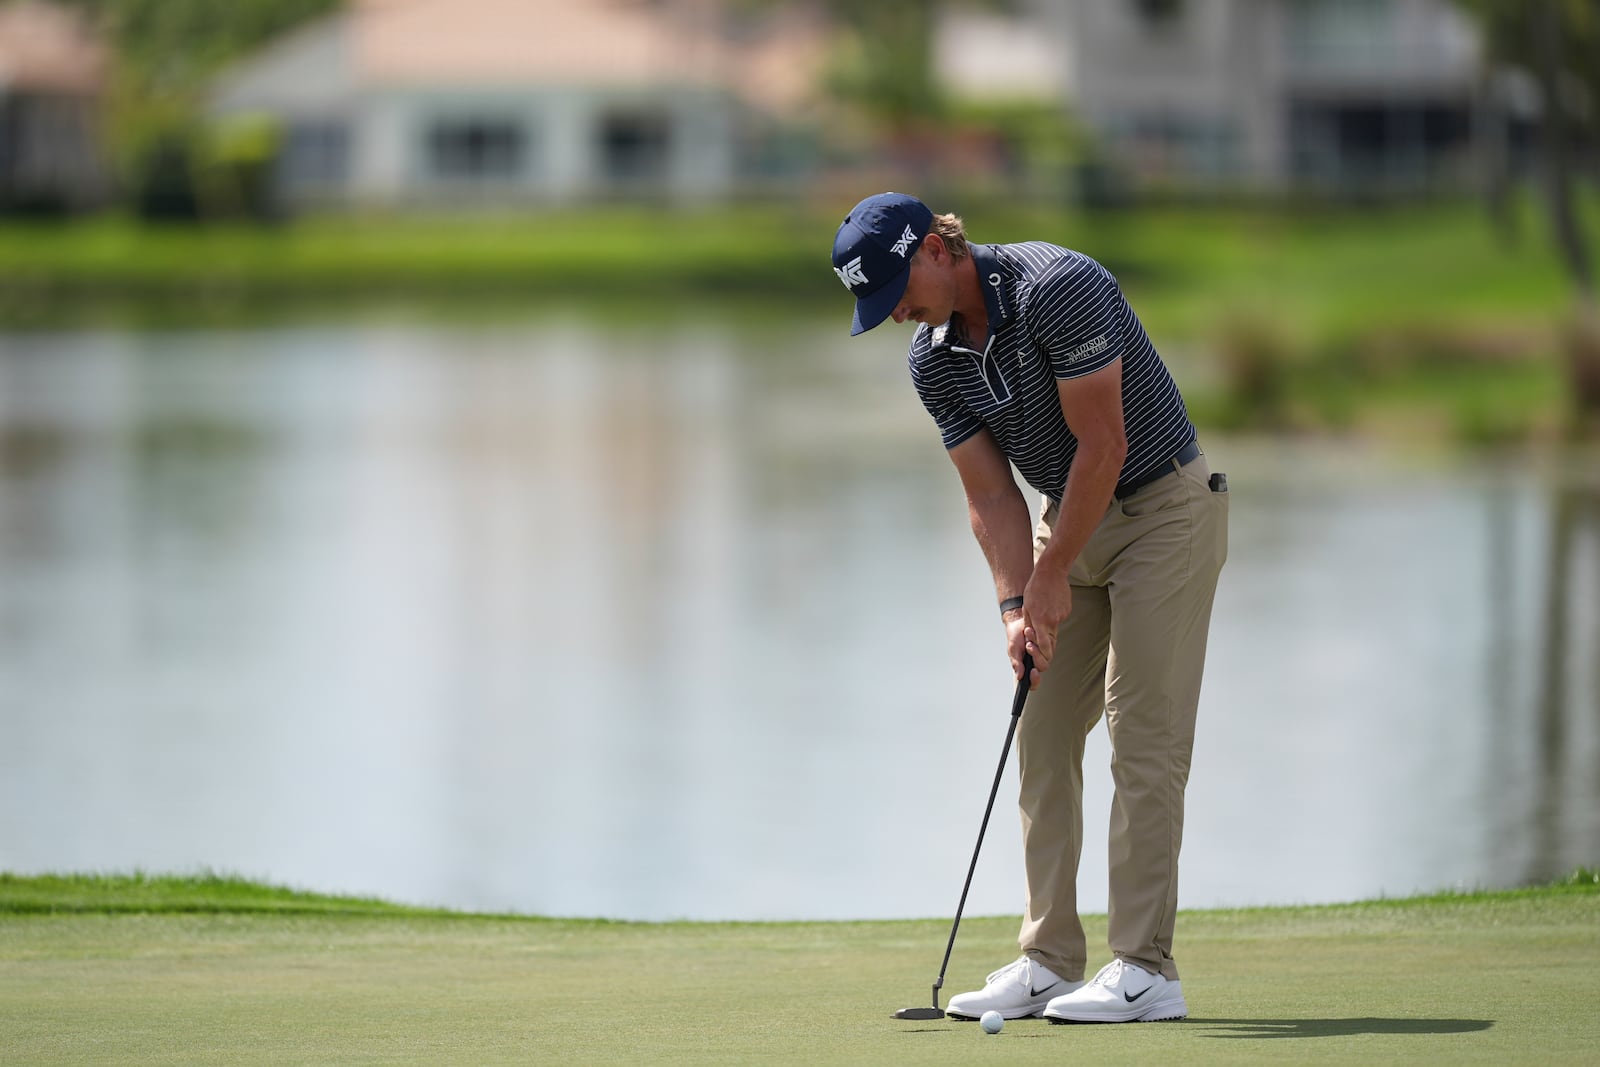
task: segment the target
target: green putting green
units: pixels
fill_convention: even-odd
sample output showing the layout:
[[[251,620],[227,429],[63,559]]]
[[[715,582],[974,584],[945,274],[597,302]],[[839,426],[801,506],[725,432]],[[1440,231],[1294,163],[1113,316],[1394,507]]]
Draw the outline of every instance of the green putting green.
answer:
[[[1543,889],[1319,907],[1186,912],[1180,916],[1178,951],[1191,1018],[1158,1025],[1064,1026],[1019,1019],[992,1037],[968,1022],[896,1022],[894,1009],[927,1003],[949,921],[642,924],[469,915],[276,890],[225,879],[0,877],[0,1062],[21,1064],[410,1063],[794,1063],[1169,1062],[1173,1063],[1596,1062],[1600,1054],[1600,885],[1588,871]],[[1015,955],[1014,918],[968,918],[962,925],[944,995],[971,987]],[[1104,945],[1104,918],[1088,919],[1091,945]]]

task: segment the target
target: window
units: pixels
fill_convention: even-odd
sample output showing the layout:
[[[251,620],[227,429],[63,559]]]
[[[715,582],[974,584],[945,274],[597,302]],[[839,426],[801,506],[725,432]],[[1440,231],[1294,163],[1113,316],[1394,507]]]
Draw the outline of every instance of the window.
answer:
[[[1291,108],[1289,130],[1290,159],[1294,176],[1304,180],[1351,188],[1384,185],[1418,185],[1449,174],[1469,153],[1472,126],[1470,104],[1464,101],[1387,99],[1376,97],[1367,99],[1295,101]]]
[[[1149,176],[1187,176],[1205,179],[1227,178],[1238,173],[1240,166],[1240,138],[1238,129],[1226,117],[1172,112],[1133,112],[1109,118],[1105,133],[1118,152],[1137,172]]]
[[[349,140],[348,129],[343,123],[335,121],[312,120],[292,123],[286,133],[281,163],[283,180],[291,188],[336,188],[344,185],[348,172]]]
[[[603,117],[599,130],[601,160],[605,177],[613,181],[634,182],[663,179],[667,176],[671,141],[670,121],[665,114],[650,112],[614,112]]]
[[[526,150],[525,130],[518,124],[507,119],[469,118],[437,121],[428,132],[425,148],[430,175],[436,178],[459,181],[489,181],[515,178],[522,172]]]

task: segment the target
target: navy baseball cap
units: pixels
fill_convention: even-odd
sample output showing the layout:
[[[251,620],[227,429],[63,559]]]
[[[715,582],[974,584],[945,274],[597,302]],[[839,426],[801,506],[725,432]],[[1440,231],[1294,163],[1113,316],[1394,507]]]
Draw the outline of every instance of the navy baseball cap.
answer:
[[[851,333],[855,336],[878,325],[892,314],[904,294],[908,279],[910,259],[932,227],[933,213],[916,197],[887,191],[864,199],[852,209],[838,229],[833,249],[833,267],[840,280],[857,298]]]

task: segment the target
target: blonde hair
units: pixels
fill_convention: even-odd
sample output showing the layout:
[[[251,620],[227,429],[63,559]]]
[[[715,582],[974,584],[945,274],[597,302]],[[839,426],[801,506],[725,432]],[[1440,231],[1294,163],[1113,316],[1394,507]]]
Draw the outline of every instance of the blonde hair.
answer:
[[[967,257],[969,253],[968,240],[965,233],[963,220],[955,214],[935,214],[930,232],[938,234],[942,239],[952,259],[958,261]]]

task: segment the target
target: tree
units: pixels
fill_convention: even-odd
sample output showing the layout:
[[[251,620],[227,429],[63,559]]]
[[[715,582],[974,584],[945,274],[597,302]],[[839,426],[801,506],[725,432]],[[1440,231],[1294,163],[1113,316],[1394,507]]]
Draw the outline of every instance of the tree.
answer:
[[[1540,90],[1541,104],[1538,138],[1544,196],[1554,243],[1575,291],[1577,312],[1564,334],[1564,353],[1577,430],[1600,433],[1600,311],[1597,307],[1594,269],[1578,205],[1577,187],[1600,136],[1600,0],[1456,0],[1478,18],[1485,37],[1485,61],[1493,66],[1513,65],[1531,72]]]
[[[942,181],[984,181],[984,173],[1006,173],[1010,182],[1030,182],[1042,192],[1058,191],[1068,184],[1067,172],[1083,152],[1084,136],[1065,108],[1050,100],[965,100],[948,93],[937,64],[935,37],[942,16],[956,9],[1013,13],[1029,8],[1023,0],[805,0],[836,29],[837,42],[823,88],[838,106],[838,125],[870,136],[872,153],[908,175],[924,193],[936,194]],[[723,0],[732,12],[759,15],[801,0]]]
[[[1580,149],[1593,144],[1600,129],[1600,0],[1459,0],[1457,4],[1477,18],[1485,41],[1485,62],[1493,68],[1514,66],[1530,72],[1540,90],[1541,104],[1538,139],[1544,194],[1554,241],[1581,303],[1591,309],[1595,301],[1594,270],[1576,204],[1576,186],[1580,173]]]
[[[300,23],[338,9],[340,0],[59,0],[86,13],[110,43],[113,54],[111,104],[109,119],[111,147],[127,178],[133,200],[143,212],[159,217],[192,217],[199,212],[200,191],[195,177],[196,157],[206,154],[199,136],[206,92],[217,73],[228,63]]]

